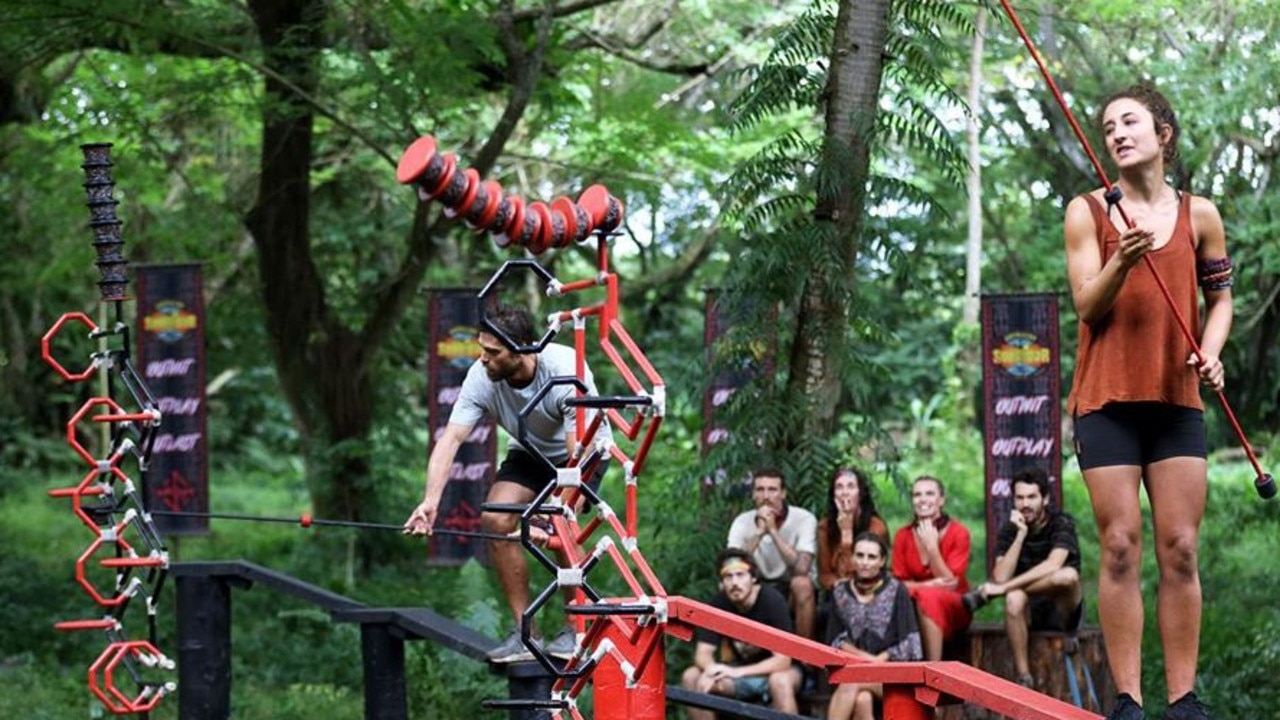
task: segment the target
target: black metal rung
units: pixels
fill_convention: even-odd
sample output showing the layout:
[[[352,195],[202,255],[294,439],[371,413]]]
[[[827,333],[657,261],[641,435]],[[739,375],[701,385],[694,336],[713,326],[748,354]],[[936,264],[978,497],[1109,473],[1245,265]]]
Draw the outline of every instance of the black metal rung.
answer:
[[[569,605],[565,607],[566,614],[577,615],[609,616],[614,615],[648,615],[656,612],[656,607],[649,604],[630,604],[599,603],[588,605]]]
[[[565,403],[571,407],[606,408],[618,408],[634,406],[652,406],[653,398],[649,396],[637,395],[639,396],[585,396],[568,398]]]
[[[568,700],[556,700],[548,698],[546,699],[487,699],[482,701],[482,707],[489,709],[566,709],[570,706]]]
[[[481,506],[481,510],[491,512],[513,514],[523,514],[530,506],[526,504],[484,503]],[[535,510],[535,514],[560,515],[564,515],[566,509],[562,506],[540,506]]]

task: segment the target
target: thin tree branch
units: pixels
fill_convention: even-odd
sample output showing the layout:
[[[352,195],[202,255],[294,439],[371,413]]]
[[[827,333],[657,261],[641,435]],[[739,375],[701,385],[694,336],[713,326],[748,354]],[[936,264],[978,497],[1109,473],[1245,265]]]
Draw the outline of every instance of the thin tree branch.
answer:
[[[553,19],[557,19],[618,2],[621,0],[580,0],[573,2],[560,5],[550,1],[546,7],[540,9],[534,8],[510,12],[509,17],[513,23],[521,23],[549,16]]]
[[[501,43],[513,81],[507,105],[489,137],[469,165],[483,177],[488,175],[527,109],[540,76],[550,34],[551,18],[550,9],[542,16],[534,49],[528,52],[516,30],[511,0],[502,0],[494,22],[499,29]],[[402,316],[404,308],[413,300],[426,268],[432,239],[440,234],[449,220],[440,212],[432,222],[428,222],[429,205],[419,202],[408,239],[406,256],[397,273],[374,298],[374,308],[360,334],[360,341],[369,347],[378,347]]]

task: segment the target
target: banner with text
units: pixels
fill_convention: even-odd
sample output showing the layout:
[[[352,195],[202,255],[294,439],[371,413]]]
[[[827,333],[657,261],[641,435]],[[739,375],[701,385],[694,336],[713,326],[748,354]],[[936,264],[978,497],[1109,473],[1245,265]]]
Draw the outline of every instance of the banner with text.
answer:
[[[982,296],[983,374],[987,557],[988,574],[994,565],[995,540],[1000,527],[1009,520],[1013,507],[1011,476],[1023,468],[1040,467],[1050,478],[1052,507],[1062,509],[1061,469],[1062,465],[1061,444],[1060,357],[1057,295],[1048,293],[989,295]]]
[[[136,369],[153,396],[162,415],[143,490],[147,509],[177,512],[204,513],[209,512],[208,451],[206,436],[204,332],[204,315],[202,269],[200,264],[136,265],[135,287],[137,292],[137,336]],[[208,518],[198,517],[155,516],[154,524],[166,536],[208,534]]]
[[[431,292],[429,321],[428,404],[432,448],[446,426],[467,371],[481,353],[477,339],[480,326],[480,307],[477,289],[441,289]],[[466,531],[481,531],[481,507],[487,495],[496,466],[497,426],[491,418],[476,426],[457,452],[449,475],[450,481],[442,498],[436,522],[436,528]],[[472,538],[453,535],[437,535],[430,540],[429,559],[434,564],[458,565],[473,557],[486,561],[485,542]]]
[[[774,361],[773,348],[770,343],[758,341],[744,352],[728,345],[733,328],[744,321],[746,313],[724,305],[724,296],[718,289],[705,289],[704,342],[705,362],[710,371],[703,399],[703,423],[701,445],[704,456],[716,445],[731,440],[730,432],[725,424],[723,406],[729,402],[736,391],[757,377],[772,374]],[[733,357],[734,363],[724,361]]]

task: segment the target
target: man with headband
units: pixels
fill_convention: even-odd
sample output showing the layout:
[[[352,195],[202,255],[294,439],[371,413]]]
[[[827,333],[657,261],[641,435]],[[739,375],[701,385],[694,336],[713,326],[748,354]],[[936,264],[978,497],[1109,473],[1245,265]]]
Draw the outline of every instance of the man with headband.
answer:
[[[731,697],[744,701],[766,703],[780,712],[797,714],[796,692],[801,679],[800,671],[788,657],[700,628],[695,633],[696,647],[693,665],[684,672],[681,683],[685,689]],[[743,550],[732,547],[721,552],[717,559],[720,591],[708,602],[711,606],[787,632],[792,632],[790,613],[785,599],[772,587],[759,582],[757,568],[751,555]],[[713,720],[714,713],[688,707],[689,720]]]

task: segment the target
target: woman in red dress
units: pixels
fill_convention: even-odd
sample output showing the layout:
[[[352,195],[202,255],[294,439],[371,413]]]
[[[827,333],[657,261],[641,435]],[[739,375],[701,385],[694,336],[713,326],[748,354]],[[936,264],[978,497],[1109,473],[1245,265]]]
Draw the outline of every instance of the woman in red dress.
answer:
[[[894,574],[908,589],[916,604],[925,659],[932,661],[941,659],[944,642],[969,626],[973,617],[963,604],[963,594],[968,591],[967,574],[971,544],[970,534],[966,527],[944,513],[945,491],[941,480],[930,476],[922,476],[913,481],[912,500],[915,521],[897,531],[893,544],[892,570]]]

